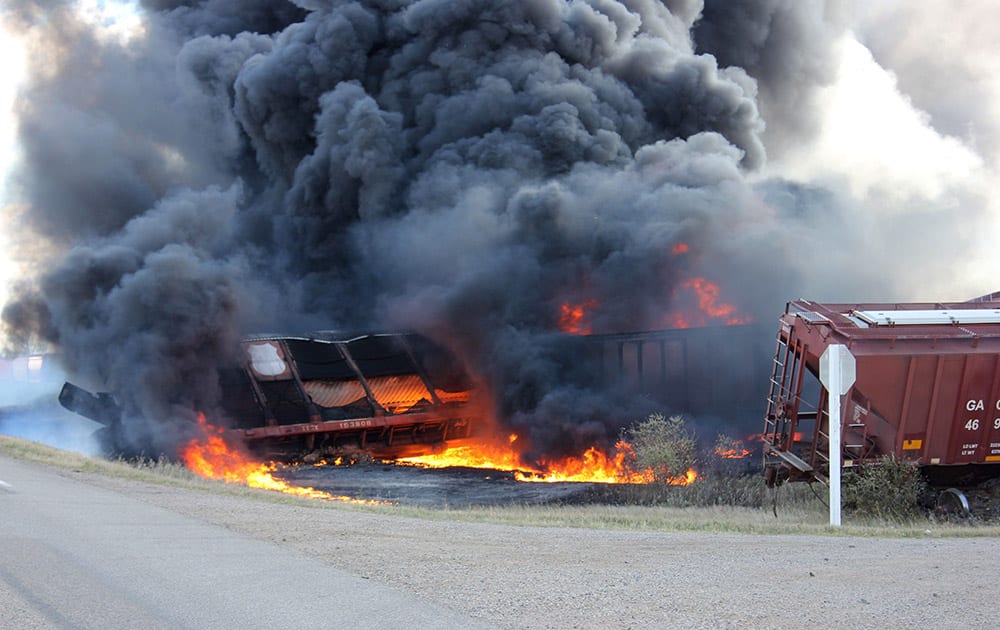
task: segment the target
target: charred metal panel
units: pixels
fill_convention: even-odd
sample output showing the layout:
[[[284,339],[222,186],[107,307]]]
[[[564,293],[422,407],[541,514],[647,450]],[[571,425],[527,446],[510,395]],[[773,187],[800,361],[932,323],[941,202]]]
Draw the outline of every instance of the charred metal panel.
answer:
[[[373,335],[350,341],[347,346],[351,355],[361,372],[367,377],[385,376],[415,373],[416,367],[405,351],[399,344],[396,336],[384,335]]]
[[[120,420],[121,410],[110,394],[104,393],[93,394],[67,381],[63,386],[58,397],[59,402],[63,407],[89,419],[97,422],[106,426],[112,426]]]
[[[305,381],[305,390],[315,403],[323,407],[341,407],[359,403],[366,398],[366,392],[357,380],[344,381],[326,380]]]
[[[286,342],[299,370],[300,377],[305,381],[319,380],[323,379],[332,381],[348,379],[356,379],[357,375],[347,360],[333,344],[306,340],[291,339]]]
[[[384,409],[393,414],[406,413],[418,406],[431,404],[432,398],[431,394],[419,376],[415,374],[404,374],[389,376],[378,376],[367,379],[376,399]]]

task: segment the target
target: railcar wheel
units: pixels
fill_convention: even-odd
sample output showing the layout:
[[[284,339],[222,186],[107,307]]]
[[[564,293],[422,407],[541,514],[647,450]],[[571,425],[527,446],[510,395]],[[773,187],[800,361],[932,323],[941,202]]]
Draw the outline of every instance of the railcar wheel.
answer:
[[[967,517],[971,515],[971,511],[968,499],[962,491],[956,488],[949,488],[938,494],[937,501],[937,511],[942,514],[963,517]]]

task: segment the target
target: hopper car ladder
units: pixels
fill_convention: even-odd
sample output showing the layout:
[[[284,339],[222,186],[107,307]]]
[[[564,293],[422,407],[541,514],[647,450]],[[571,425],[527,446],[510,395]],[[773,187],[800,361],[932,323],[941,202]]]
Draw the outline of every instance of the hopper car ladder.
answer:
[[[776,340],[776,348],[770,380],[763,435],[765,466],[769,468],[783,468],[787,470],[790,478],[797,480],[819,480],[825,484],[829,458],[826,452],[829,438],[825,430],[827,423],[825,388],[820,387],[819,398],[815,406],[804,400],[802,394],[803,384],[808,368],[804,359],[807,355],[808,347],[789,333],[787,339],[780,330]]]

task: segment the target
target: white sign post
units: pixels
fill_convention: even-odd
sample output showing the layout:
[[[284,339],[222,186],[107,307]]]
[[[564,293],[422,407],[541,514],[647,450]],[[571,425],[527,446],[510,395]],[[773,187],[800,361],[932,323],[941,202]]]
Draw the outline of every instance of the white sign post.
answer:
[[[820,358],[820,381],[827,390],[828,400],[829,484],[830,492],[829,500],[830,526],[841,527],[841,435],[842,427],[841,398],[854,384],[856,376],[856,360],[845,345],[839,344],[829,345]]]

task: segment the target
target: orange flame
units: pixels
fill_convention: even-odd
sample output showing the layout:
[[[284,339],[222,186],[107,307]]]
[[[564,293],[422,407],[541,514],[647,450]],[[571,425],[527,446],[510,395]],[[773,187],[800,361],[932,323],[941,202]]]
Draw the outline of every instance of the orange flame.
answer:
[[[730,303],[721,301],[719,286],[703,277],[694,277],[682,282],[679,287],[686,290],[697,303],[697,311],[685,312],[675,312],[668,316],[668,324],[674,328],[688,328],[692,326],[703,326],[715,323],[722,323],[726,325],[733,325],[748,324],[751,320],[750,316],[740,314],[736,306]]]
[[[180,458],[188,469],[203,478],[219,480],[234,484],[243,484],[249,487],[270,490],[308,498],[332,500],[366,504],[375,502],[334,495],[308,487],[293,486],[273,476],[277,466],[273,463],[256,462],[225,441],[222,429],[209,424],[203,413],[199,413],[197,420],[204,435],[202,439],[192,439],[181,449]]]
[[[539,461],[539,467],[534,470],[515,472],[515,478],[520,481],[553,483],[558,482],[625,483],[647,484],[652,481],[652,473],[630,471],[626,462],[630,449],[628,443],[620,442],[614,456],[609,456],[595,447],[588,448],[581,457],[567,457],[559,461],[547,460]]]
[[[522,469],[517,453],[512,450],[504,450],[500,448],[490,448],[486,446],[474,446],[469,445],[450,447],[440,453],[401,458],[394,461],[429,468],[438,468],[461,467],[510,471]]]
[[[749,456],[753,453],[750,449],[742,448],[738,448],[722,449],[718,448],[714,451],[717,456],[727,459],[741,459]]]
[[[725,459],[742,459],[750,456],[753,452],[750,448],[745,448],[745,444],[744,440],[734,439],[723,435],[719,435],[713,452],[715,456]]]
[[[688,244],[684,242],[681,242],[674,245],[671,251],[674,256],[684,254],[689,252],[689,248]]]
[[[760,433],[758,433],[747,436],[746,441],[752,441],[761,442],[764,438],[764,434]],[[805,440],[805,433],[796,431],[792,435],[792,440],[795,442],[799,442]]]
[[[517,438],[515,434],[510,436],[508,445],[482,445],[453,447],[439,454],[397,459],[401,463],[431,468],[459,467],[480,468],[513,472],[516,480],[524,482],[557,482],[626,483],[641,484],[653,482],[654,477],[652,471],[634,471],[629,468],[628,462],[632,455],[630,445],[625,442],[616,443],[615,454],[609,455],[592,445],[579,457],[567,457],[560,460],[542,460],[532,466],[522,463],[519,453],[510,448]],[[697,472],[692,469],[668,482],[673,485],[689,485],[697,479]]]
[[[599,303],[596,299],[590,299],[581,303],[575,304],[567,302],[560,305],[560,315],[557,323],[559,330],[566,333],[580,335],[587,335],[591,333],[591,328],[588,318],[589,311],[591,311],[598,307]]]
[[[685,281],[681,286],[691,289],[697,294],[699,309],[709,317],[716,319],[724,319],[727,325],[746,323],[746,319],[736,315],[737,311],[736,307],[732,304],[719,301],[719,286],[702,277],[697,277]]]

